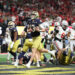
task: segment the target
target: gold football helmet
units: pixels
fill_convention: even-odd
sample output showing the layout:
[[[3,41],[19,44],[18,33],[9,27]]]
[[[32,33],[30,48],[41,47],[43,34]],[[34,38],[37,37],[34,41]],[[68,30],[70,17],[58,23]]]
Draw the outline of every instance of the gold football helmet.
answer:
[[[15,23],[13,21],[9,21],[8,23],[8,27],[11,28],[15,27]]]

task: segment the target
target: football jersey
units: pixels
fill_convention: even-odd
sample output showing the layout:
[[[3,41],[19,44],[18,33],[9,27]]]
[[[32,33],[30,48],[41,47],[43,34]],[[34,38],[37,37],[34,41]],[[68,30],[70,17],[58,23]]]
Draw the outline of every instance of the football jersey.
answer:
[[[31,33],[32,32],[27,32],[29,27],[32,27],[28,25],[24,28],[24,30],[27,34],[26,35],[26,39],[31,38],[32,38]]]
[[[14,32],[17,32],[17,37],[16,41],[18,38],[18,33],[16,27],[8,29],[10,30],[11,39],[13,42],[14,38]]]
[[[75,30],[74,29],[70,29],[70,34],[71,32],[70,37],[70,39],[75,39]]]
[[[56,34],[56,36],[58,39],[62,39],[62,34],[65,34],[64,29],[63,31],[62,27],[59,26],[58,29],[59,32]]]
[[[49,28],[49,23],[47,22],[42,22],[44,23],[40,24],[40,28],[43,29],[48,28],[48,30],[44,32],[40,32],[40,33],[43,39],[45,37],[47,32],[48,32]]]
[[[35,30],[35,29],[38,25],[38,28],[40,23],[41,25],[41,20],[39,19],[36,19],[32,20],[32,25],[34,25],[34,29],[31,34],[32,37],[36,37],[40,35],[40,32]]]

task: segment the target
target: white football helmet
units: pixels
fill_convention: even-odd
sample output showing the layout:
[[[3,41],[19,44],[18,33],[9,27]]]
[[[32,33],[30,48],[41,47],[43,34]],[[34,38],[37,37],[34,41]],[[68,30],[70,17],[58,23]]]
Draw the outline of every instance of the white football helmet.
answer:
[[[68,26],[68,22],[65,20],[63,20],[61,24],[63,29],[66,30]]]
[[[13,21],[9,21],[8,23],[8,27],[11,28],[15,27],[15,23]]]
[[[62,26],[65,25],[63,26],[68,26],[68,22],[65,20],[63,20],[61,24]]]
[[[62,19],[62,18],[58,16],[56,19],[56,21],[61,23]]]
[[[72,28],[75,29],[75,22],[73,23],[72,24]]]

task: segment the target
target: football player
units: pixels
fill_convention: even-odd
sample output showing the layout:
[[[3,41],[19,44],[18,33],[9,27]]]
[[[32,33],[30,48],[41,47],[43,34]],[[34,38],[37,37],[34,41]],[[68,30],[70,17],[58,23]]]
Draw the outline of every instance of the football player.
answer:
[[[58,52],[58,54],[56,58],[59,59],[61,52],[66,50],[66,48],[63,48],[63,39],[65,35],[65,33],[61,26],[60,27],[60,23],[59,22],[55,22],[55,26],[54,31],[52,37],[54,37],[54,39],[53,43],[55,48]]]
[[[72,24],[72,29],[69,30],[69,34],[70,46],[72,52],[74,52],[75,40],[75,22],[73,23]]]
[[[17,61],[16,59],[15,66],[18,66],[19,61],[23,62],[22,61],[22,57],[23,59],[24,55],[28,50],[28,49],[32,47],[33,42],[31,34],[33,27],[32,25],[29,25],[25,27],[24,30],[21,35],[25,37],[25,41],[23,45],[23,49],[21,53],[19,54],[18,59]]]
[[[25,26],[24,30],[21,35],[24,36],[25,36],[25,40],[24,44],[23,45],[23,49],[21,53],[19,54],[18,59],[17,61],[16,59],[15,66],[18,66],[19,61],[23,62],[22,61],[22,57],[23,58],[25,53],[27,52],[29,48],[32,48],[33,42],[32,35],[31,37],[31,32],[34,31],[34,24],[37,24],[38,19],[35,19],[35,14],[31,14],[30,17],[31,15],[31,19],[29,19],[28,24],[29,25]],[[25,34],[26,34],[27,35],[25,35]]]
[[[12,55],[14,56],[14,60],[15,62],[17,56],[16,52],[17,54],[17,49],[20,43],[20,40],[18,38],[18,34],[15,23],[13,21],[9,21],[8,24],[9,31],[11,39],[11,41],[8,47],[8,52]]]
[[[42,42],[41,44],[42,39],[40,35],[39,23],[37,21],[37,24],[35,24],[35,28],[33,32],[31,33],[33,40],[32,50],[32,54],[30,59],[28,63],[26,65],[27,68],[30,68],[30,66],[34,58],[35,57],[36,57],[37,63],[37,67],[40,67],[39,61],[40,63],[40,57],[41,53],[46,52],[46,53],[50,53],[50,54],[54,55],[54,51],[51,51],[44,48]]]

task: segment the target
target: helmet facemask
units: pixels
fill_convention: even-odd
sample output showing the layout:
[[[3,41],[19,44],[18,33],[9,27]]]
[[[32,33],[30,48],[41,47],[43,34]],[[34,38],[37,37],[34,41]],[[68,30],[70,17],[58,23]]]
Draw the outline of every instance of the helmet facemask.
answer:
[[[67,25],[62,25],[62,27],[65,31],[67,29]]]

